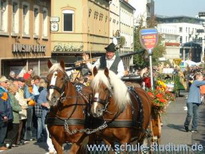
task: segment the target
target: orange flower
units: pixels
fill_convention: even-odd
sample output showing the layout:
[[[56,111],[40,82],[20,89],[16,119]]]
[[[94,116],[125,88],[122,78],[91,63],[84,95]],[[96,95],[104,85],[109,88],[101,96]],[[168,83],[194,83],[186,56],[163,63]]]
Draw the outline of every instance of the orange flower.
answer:
[[[154,94],[152,92],[148,92],[148,94],[150,97],[155,98]]]
[[[156,88],[156,90],[160,90],[161,89],[158,85]]]
[[[8,94],[5,92],[3,92],[1,98],[2,100],[6,101],[8,98]]]
[[[158,98],[162,98],[163,96],[163,94],[161,93],[159,93],[155,96]]]
[[[167,103],[167,100],[163,98],[160,98],[159,101],[163,103]]]

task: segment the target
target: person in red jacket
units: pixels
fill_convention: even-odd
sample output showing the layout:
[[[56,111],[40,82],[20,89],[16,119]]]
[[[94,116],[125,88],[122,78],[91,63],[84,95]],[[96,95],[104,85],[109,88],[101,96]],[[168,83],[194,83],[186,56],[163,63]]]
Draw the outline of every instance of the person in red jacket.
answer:
[[[31,74],[33,73],[33,69],[31,68],[28,70],[29,71],[25,73],[23,77],[26,81],[28,79],[31,78]]]

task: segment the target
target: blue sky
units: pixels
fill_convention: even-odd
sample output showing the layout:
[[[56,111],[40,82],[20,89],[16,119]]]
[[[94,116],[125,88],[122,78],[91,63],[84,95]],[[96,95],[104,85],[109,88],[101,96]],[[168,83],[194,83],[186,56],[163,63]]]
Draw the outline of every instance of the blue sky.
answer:
[[[199,14],[197,13],[200,12],[205,12],[205,0],[154,0],[155,2],[155,14],[157,15],[174,16],[178,16],[182,15],[194,17]]]

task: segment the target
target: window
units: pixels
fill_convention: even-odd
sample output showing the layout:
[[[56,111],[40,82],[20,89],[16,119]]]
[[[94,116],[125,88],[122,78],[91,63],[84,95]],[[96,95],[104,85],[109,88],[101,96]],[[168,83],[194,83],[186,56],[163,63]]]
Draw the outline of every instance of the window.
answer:
[[[40,20],[39,13],[39,7],[38,6],[34,6],[34,37],[38,37],[39,35],[39,18]]]
[[[179,32],[182,32],[182,27],[179,27]]]
[[[8,6],[7,8],[8,4],[8,1],[4,0],[0,0],[0,32],[3,33],[9,32],[8,31]]]
[[[22,6],[23,10],[23,22],[22,20],[23,24],[23,34],[24,36],[28,36],[29,34],[29,4],[25,3],[23,3],[23,8]]]
[[[14,34],[18,34],[19,32],[19,10],[18,12],[19,8],[19,4],[15,1],[13,1],[12,6],[13,6],[12,19],[12,31]]]
[[[182,43],[183,42],[182,37],[181,35],[180,37],[180,43]]]
[[[42,26],[43,32],[42,33],[43,37],[48,37],[48,10],[45,8],[43,8],[43,28]]]
[[[64,10],[63,13],[63,20],[64,18],[63,23],[63,31],[73,31],[73,27],[74,23],[73,18],[74,20],[74,11],[70,10]]]

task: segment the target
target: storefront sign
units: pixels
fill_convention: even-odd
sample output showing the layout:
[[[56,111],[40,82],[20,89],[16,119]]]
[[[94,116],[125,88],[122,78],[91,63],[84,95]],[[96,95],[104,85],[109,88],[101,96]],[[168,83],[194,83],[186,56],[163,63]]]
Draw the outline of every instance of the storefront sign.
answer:
[[[35,45],[21,44],[12,44],[12,52],[15,53],[31,53],[29,52],[36,53],[45,53],[46,49],[46,46],[44,45]]]

